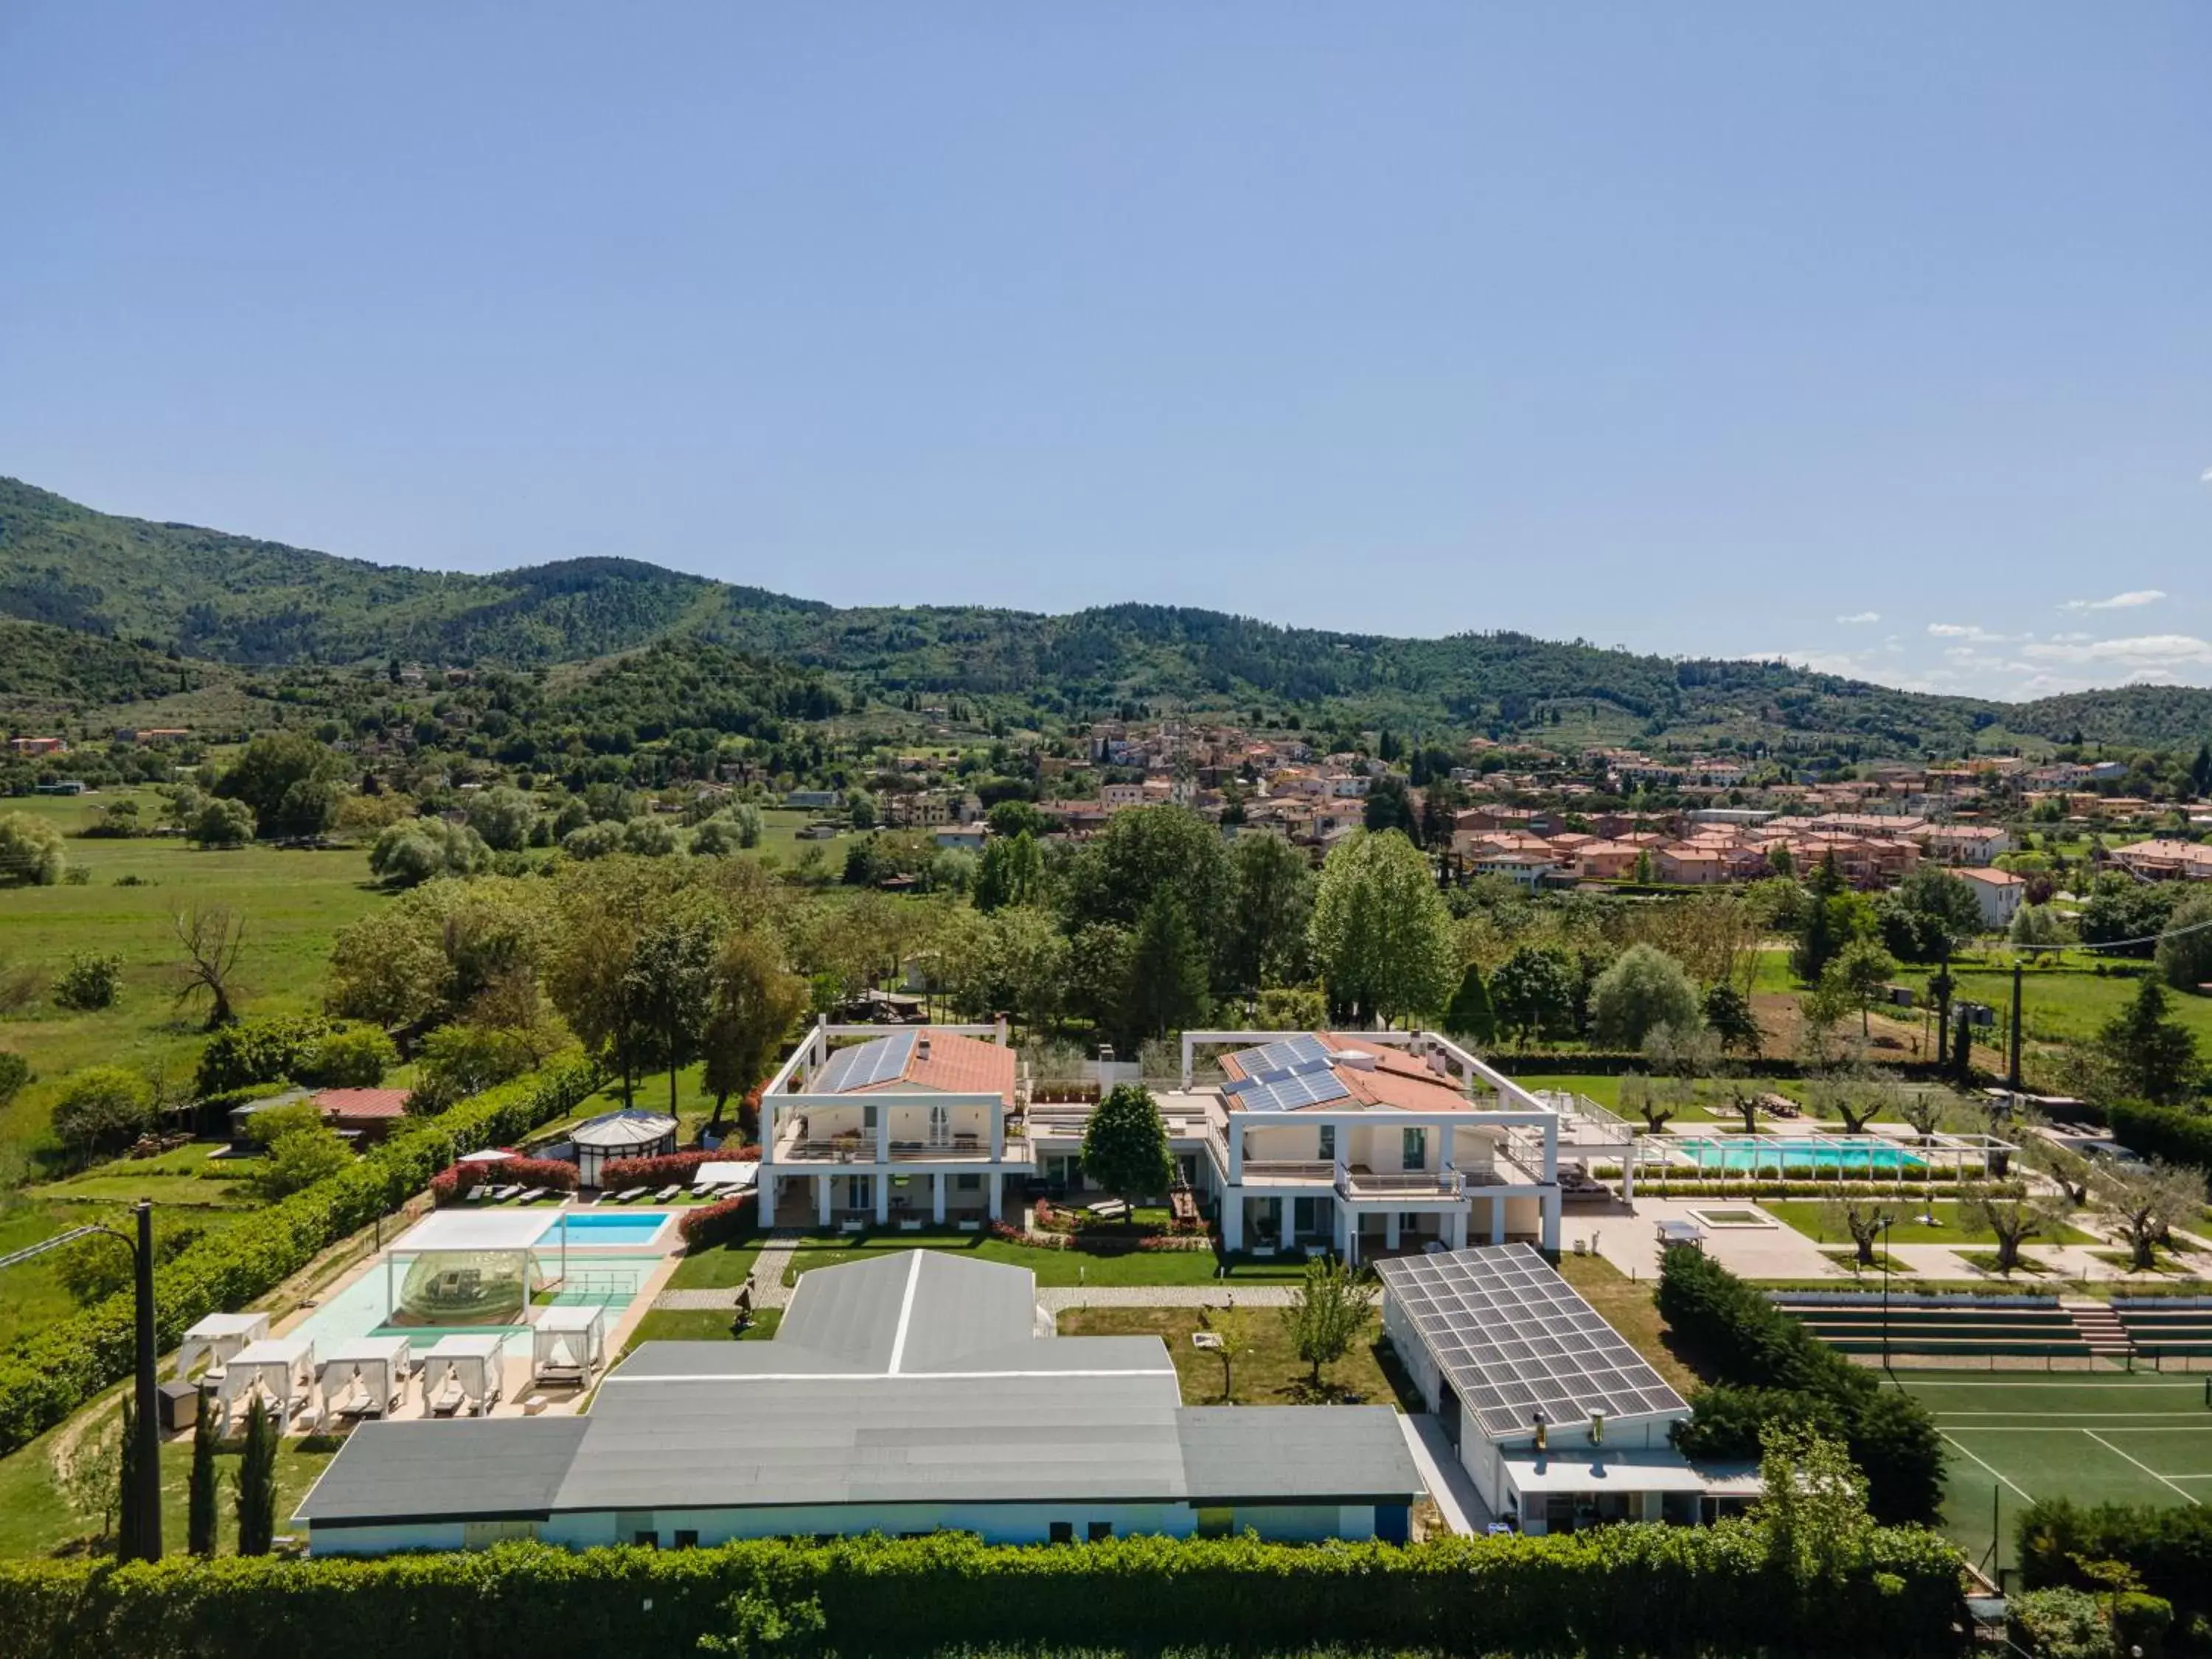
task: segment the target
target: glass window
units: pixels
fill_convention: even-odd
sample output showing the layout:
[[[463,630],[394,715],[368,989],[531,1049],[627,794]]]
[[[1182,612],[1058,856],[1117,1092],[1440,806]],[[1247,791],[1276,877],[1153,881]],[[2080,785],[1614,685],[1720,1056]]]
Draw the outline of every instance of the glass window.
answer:
[[[633,1533],[633,1543],[638,1547],[658,1549],[659,1546],[659,1536],[656,1531],[640,1530]]]
[[[1073,1529],[1072,1522],[1054,1522],[1049,1523],[1048,1533],[1049,1542],[1055,1544],[1073,1543]]]
[[[1109,1522],[1094,1521],[1088,1523],[1086,1535],[1089,1541],[1101,1541],[1110,1538],[1113,1534],[1113,1524]]]
[[[1419,1128],[1407,1128],[1401,1132],[1402,1168],[1409,1172],[1425,1169],[1426,1131]]]
[[[1334,1161],[1336,1154],[1336,1125],[1324,1124],[1319,1127],[1319,1158],[1323,1161]]]
[[[678,1528],[673,1533],[673,1545],[678,1550],[696,1548],[699,1543],[699,1534],[697,1530]]]
[[[981,1175],[974,1172],[964,1172],[956,1175],[956,1186],[957,1190],[967,1191],[975,1191],[981,1188],[982,1178]]]

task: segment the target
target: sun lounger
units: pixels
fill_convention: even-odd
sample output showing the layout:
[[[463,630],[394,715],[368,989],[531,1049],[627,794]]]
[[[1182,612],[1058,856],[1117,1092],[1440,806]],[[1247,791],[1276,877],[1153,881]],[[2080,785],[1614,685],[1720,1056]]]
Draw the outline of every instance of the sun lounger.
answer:
[[[449,1375],[436,1392],[426,1399],[425,1404],[434,1416],[449,1417],[455,1415],[467,1401],[466,1390],[458,1378]]]
[[[667,1203],[681,1194],[684,1189],[681,1184],[672,1184],[660,1189],[653,1197],[653,1201],[658,1203]]]
[[[619,1205],[627,1206],[647,1195],[650,1189],[643,1187],[635,1187],[624,1189],[616,1195],[612,1201]]]
[[[511,1200],[521,1193],[524,1189],[520,1184],[507,1184],[496,1188],[491,1195],[494,1201],[503,1203]]]
[[[526,1205],[538,1200],[545,1195],[547,1189],[541,1187],[528,1188],[519,1194],[518,1202]]]
[[[465,1195],[465,1201],[471,1204],[477,1204],[483,1202],[486,1197],[489,1189],[481,1183],[470,1188]]]

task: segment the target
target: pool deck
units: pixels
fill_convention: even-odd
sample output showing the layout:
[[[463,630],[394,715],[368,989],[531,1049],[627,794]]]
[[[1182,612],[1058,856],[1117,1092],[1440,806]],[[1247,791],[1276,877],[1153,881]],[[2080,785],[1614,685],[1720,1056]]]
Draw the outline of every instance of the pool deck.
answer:
[[[611,1360],[674,1275],[683,1249],[680,1236],[672,1227],[651,1244],[620,1244],[571,1234],[571,1250],[605,1265],[617,1261],[652,1264],[640,1277],[637,1289],[621,1309],[609,1304],[605,1350]],[[503,1358],[501,1398],[486,1415],[496,1418],[574,1413],[589,1390],[571,1386],[532,1387],[530,1346],[510,1335]],[[312,1304],[296,1310],[275,1325],[274,1334],[290,1334],[372,1275],[385,1273],[385,1254],[413,1255],[403,1238],[385,1253],[375,1254],[325,1287]],[[402,1406],[390,1413],[390,1420],[421,1419],[428,1415],[416,1382],[410,1378]],[[445,1332],[425,1332],[416,1356],[419,1365],[421,1352]],[[559,1212],[550,1206],[541,1212],[549,1224]],[[533,1307],[527,1316],[533,1323],[539,1309]],[[289,1433],[307,1432],[304,1426],[288,1429]]]

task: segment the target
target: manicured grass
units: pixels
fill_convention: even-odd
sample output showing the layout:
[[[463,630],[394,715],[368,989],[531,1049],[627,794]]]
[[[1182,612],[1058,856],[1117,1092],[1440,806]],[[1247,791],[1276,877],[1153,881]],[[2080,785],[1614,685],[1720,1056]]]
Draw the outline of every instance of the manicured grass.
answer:
[[[369,878],[365,850],[285,851],[258,845],[223,851],[196,851],[173,838],[71,839],[65,845],[70,864],[91,872],[88,884],[0,890],[0,954],[12,965],[33,967],[52,979],[77,951],[118,955],[125,963],[120,994],[113,1007],[88,1013],[65,1012],[44,1000],[0,1024],[0,1045],[22,1053],[38,1076],[0,1115],[0,1140],[49,1147],[48,1120],[55,1095],[70,1073],[94,1063],[118,1064],[184,1082],[204,1040],[195,1012],[175,1006],[173,969],[179,955],[171,916],[185,906],[228,906],[246,923],[240,973],[241,1012],[248,1015],[319,1012],[331,942],[340,927],[385,901]],[[158,797],[143,791],[111,791],[77,799],[37,797],[9,799],[4,808],[47,818],[68,832],[82,827],[96,807],[128,797],[150,815]],[[126,874],[149,884],[118,888],[115,879]]]
[[[741,1332],[733,1332],[734,1311],[725,1310],[653,1310],[647,1311],[622,1347],[624,1354],[647,1340],[765,1340],[773,1339],[782,1318],[782,1309],[758,1310]]]
[[[1879,1277],[1886,1268],[1892,1276],[1911,1273],[1911,1268],[1905,1263],[1876,1249],[1872,1262],[1862,1264],[1858,1261],[1855,1249],[1848,1246],[1827,1249],[1825,1253],[1854,1277]]]
[[[84,1523],[69,1510],[53,1481],[51,1453],[57,1436],[70,1432],[68,1426],[49,1433],[0,1462],[0,1557],[36,1556],[102,1547],[90,1543],[99,1522]],[[330,1439],[287,1437],[280,1443],[276,1527],[280,1537],[291,1530],[290,1515],[335,1454],[337,1443]],[[191,1446],[188,1437],[162,1447],[164,1542],[169,1553],[183,1553]],[[230,1452],[220,1454],[219,1547],[227,1553],[234,1547],[234,1480],[240,1459],[235,1442]],[[100,1409],[112,1417],[118,1408],[112,1402]]]
[[[1999,1272],[1997,1254],[1993,1250],[1969,1250],[1959,1252],[1959,1259],[1971,1267],[2001,1278],[2007,1276]],[[2032,1279],[2047,1276],[2053,1271],[2051,1267],[2023,1251],[2011,1270],[2010,1277]]]
[[[1210,1251],[1142,1251],[1109,1255],[1073,1250],[1052,1250],[1009,1243],[981,1233],[935,1232],[905,1233],[894,1231],[850,1236],[815,1236],[801,1241],[792,1267],[786,1270],[784,1283],[791,1285],[805,1272],[860,1259],[872,1251],[926,1248],[964,1253],[973,1258],[1030,1268],[1040,1286],[1180,1285],[1205,1285],[1215,1282],[1217,1257]],[[1238,1261],[1229,1284],[1291,1281],[1303,1276],[1303,1263]]]
[[[1677,1390],[1686,1395],[1700,1384],[1699,1376],[1672,1349],[1668,1330],[1656,1304],[1656,1283],[1629,1279],[1601,1255],[1568,1254],[1561,1257],[1560,1272],[1572,1287]]]
[[[702,1252],[689,1253],[679,1261],[670,1281],[669,1289],[726,1288],[743,1285],[750,1275],[762,1248],[756,1242],[712,1247]]]
[[[1158,1335],[1164,1340],[1176,1368],[1182,1399],[1187,1405],[1295,1406],[1317,1404],[1402,1404],[1382,1362],[1389,1352],[1376,1316],[1341,1360],[1324,1370],[1321,1390],[1312,1389],[1310,1365],[1301,1359],[1279,1309],[1219,1310],[1119,1308],[1074,1310],[1061,1313],[1057,1326],[1063,1335]],[[1191,1337],[1202,1329],[1218,1335],[1227,1343],[1229,1392],[1224,1397],[1223,1355],[1195,1347]]]
[[[1894,1218],[1887,1236],[1891,1245],[1930,1243],[1948,1245],[1994,1244],[1996,1237],[1985,1228],[1969,1225],[1957,1200],[1943,1200],[1927,1206],[1917,1200],[1901,1200],[1890,1206]],[[1758,1206],[1784,1224],[1821,1243],[1849,1244],[1851,1241],[1848,1229],[1827,1222],[1826,1203],[1816,1200],[1761,1200]],[[2095,1242],[2092,1236],[2071,1226],[2063,1225],[2027,1241],[2032,1244],[2078,1244]],[[1923,1212],[1933,1214],[1941,1224],[1931,1228],[1916,1219]]]
[[[64,1182],[42,1184],[29,1190],[33,1197],[60,1203],[131,1204],[143,1197],[165,1209],[175,1207],[239,1209],[257,1207],[260,1202],[251,1180],[205,1180],[189,1175],[142,1173],[142,1165],[113,1163]]]

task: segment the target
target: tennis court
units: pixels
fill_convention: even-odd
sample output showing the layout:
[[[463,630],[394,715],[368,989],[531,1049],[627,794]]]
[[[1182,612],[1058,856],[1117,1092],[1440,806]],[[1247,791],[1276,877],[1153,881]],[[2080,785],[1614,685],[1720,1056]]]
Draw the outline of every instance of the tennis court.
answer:
[[[2032,1500],[2060,1496],[2083,1504],[2212,1504],[2212,1381],[2204,1376],[2112,1372],[2010,1376],[1984,1372],[1895,1372],[1890,1381],[1919,1398],[1934,1414],[1948,1449],[1943,1528],[1986,1572],[2015,1565],[2012,1534],[2019,1512]]]

